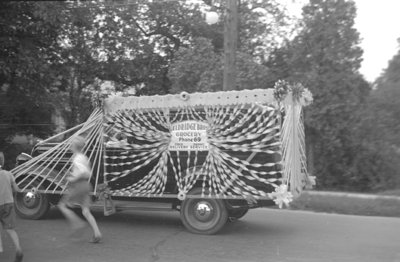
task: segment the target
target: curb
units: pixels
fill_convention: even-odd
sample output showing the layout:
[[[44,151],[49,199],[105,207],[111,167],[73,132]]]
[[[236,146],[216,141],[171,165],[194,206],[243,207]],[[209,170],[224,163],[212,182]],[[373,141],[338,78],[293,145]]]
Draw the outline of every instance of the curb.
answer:
[[[393,200],[400,201],[400,196],[392,196],[368,194],[356,193],[347,193],[339,192],[319,191],[302,191],[304,192],[300,195],[320,196],[325,196],[342,197],[357,198],[361,199],[382,200]]]

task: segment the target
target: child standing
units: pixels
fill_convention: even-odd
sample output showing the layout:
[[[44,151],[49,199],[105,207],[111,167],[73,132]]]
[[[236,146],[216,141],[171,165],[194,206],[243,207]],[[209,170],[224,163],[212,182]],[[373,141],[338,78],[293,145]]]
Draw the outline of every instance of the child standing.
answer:
[[[90,211],[91,199],[89,194],[92,189],[90,182],[88,180],[90,177],[91,171],[89,159],[81,152],[85,144],[85,141],[83,137],[77,137],[72,141],[71,148],[73,154],[72,170],[68,178],[69,184],[67,193],[62,198],[58,206],[61,211],[69,222],[74,232],[84,228],[84,221],[77,216],[73,211],[67,208],[77,204],[81,206],[83,216],[85,217],[92,229],[94,235],[90,243],[99,243],[101,240],[101,234],[95,219]]]
[[[4,158],[2,154],[0,156],[0,223],[5,231],[9,234],[16,248],[15,262],[20,262],[23,258],[22,248],[21,248],[18,235],[15,230],[15,222],[16,218],[14,208],[13,190],[14,192],[20,191],[11,172],[6,171],[1,169],[4,164]],[[3,252],[3,248],[0,240],[0,252]]]

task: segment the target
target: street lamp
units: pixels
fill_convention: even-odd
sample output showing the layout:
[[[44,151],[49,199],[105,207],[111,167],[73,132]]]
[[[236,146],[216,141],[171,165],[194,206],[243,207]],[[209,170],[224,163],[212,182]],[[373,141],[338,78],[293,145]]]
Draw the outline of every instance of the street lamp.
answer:
[[[205,19],[206,23],[210,25],[215,24],[219,21],[219,16],[216,12],[210,11],[212,12],[206,12],[205,15]]]

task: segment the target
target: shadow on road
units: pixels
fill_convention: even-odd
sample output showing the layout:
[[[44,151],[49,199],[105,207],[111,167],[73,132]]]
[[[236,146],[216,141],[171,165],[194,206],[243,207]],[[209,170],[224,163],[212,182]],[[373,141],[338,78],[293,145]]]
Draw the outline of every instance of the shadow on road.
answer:
[[[181,226],[181,224],[179,216],[179,212],[162,212],[140,211],[130,211],[118,212],[110,216],[104,216],[102,211],[98,210],[91,210],[96,219],[100,223],[121,224],[125,224],[129,226],[169,226],[173,226],[177,227]],[[56,208],[52,208],[49,212],[45,219],[46,220],[63,220],[64,218],[60,211]],[[83,218],[82,214],[81,214],[79,209],[73,209],[77,214]]]
[[[221,235],[238,236],[238,237],[243,236],[248,236],[267,235],[272,237],[276,236],[277,237],[281,237],[292,233],[298,229],[292,228],[287,226],[283,224],[269,223],[267,220],[263,223],[259,223],[243,219],[243,220],[232,222],[234,223],[229,223],[217,234]]]
[[[141,211],[129,211],[119,212],[108,217],[104,216],[102,210],[93,210],[93,214],[96,218],[99,224],[104,226],[106,225],[115,226],[113,225],[123,226],[131,229],[140,228],[142,229],[147,228],[163,230],[168,229],[182,230],[183,226],[180,219],[179,212],[163,212]],[[266,234],[271,235],[284,235],[292,233],[298,229],[291,227],[284,223],[278,223],[268,219],[268,214],[273,210],[265,212],[250,212],[250,214],[243,219],[233,222],[227,222],[226,226],[217,235],[262,235]],[[64,218],[57,208],[52,208],[45,220],[63,220]],[[80,215],[79,209],[74,210]]]

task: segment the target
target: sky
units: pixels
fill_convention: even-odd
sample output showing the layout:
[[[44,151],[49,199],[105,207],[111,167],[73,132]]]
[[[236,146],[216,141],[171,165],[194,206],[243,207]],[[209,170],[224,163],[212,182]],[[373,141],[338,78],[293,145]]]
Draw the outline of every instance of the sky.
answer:
[[[388,65],[389,60],[396,54],[399,49],[400,45],[397,40],[400,36],[400,0],[354,0],[357,8],[357,15],[355,21],[355,27],[360,34],[361,40],[360,46],[364,50],[363,61],[361,65],[360,72],[370,82],[374,81],[380,76],[382,72]],[[296,16],[301,16],[301,8],[308,0],[280,0],[285,4],[289,12]]]
[[[355,0],[357,8],[357,16],[355,22],[355,26],[360,33],[362,39],[361,46],[364,50],[363,61],[360,71],[368,81],[373,82],[382,72],[382,70],[386,68],[390,59],[396,54],[399,49],[400,44],[396,41],[400,36],[400,17],[399,13],[400,9],[400,0]]]
[[[360,45],[364,52],[360,72],[368,82],[374,82],[388,65],[388,63],[391,59],[400,49],[400,43],[396,40],[400,38],[400,0],[352,0],[356,3],[357,11],[357,15],[355,19],[355,27],[360,34],[361,41]],[[300,18],[302,6],[308,2],[308,0],[279,0],[287,9],[290,15]]]

